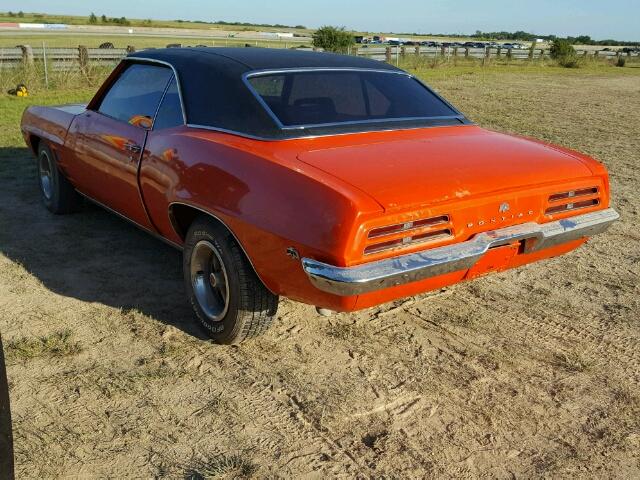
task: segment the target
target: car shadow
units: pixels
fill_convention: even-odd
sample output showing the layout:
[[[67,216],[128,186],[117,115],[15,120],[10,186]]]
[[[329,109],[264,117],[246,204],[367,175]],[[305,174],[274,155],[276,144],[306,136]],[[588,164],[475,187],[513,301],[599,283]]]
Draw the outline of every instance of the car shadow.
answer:
[[[86,201],[79,213],[61,216],[50,214],[42,204],[36,178],[35,162],[27,148],[0,148],[0,253],[21,266],[37,278],[50,290],[61,295],[92,303],[98,303],[124,310],[135,310],[200,339],[207,339],[206,335],[194,320],[194,316],[185,296],[183,287],[181,253],[113,214]]]
[[[0,336],[0,479],[14,479],[14,462],[13,439],[9,395],[9,390],[1,333]]]

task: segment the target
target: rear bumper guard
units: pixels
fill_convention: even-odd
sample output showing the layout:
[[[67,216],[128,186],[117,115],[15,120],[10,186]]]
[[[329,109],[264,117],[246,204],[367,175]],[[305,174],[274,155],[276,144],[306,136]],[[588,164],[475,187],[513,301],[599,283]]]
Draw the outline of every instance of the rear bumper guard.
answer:
[[[523,242],[526,254],[604,232],[612,223],[619,219],[619,214],[611,208],[542,224],[532,222],[477,234],[468,241],[351,267],[337,267],[307,258],[302,258],[302,266],[314,286],[323,291],[341,296],[350,296],[372,292],[470,268],[491,248],[505,245],[519,241]]]

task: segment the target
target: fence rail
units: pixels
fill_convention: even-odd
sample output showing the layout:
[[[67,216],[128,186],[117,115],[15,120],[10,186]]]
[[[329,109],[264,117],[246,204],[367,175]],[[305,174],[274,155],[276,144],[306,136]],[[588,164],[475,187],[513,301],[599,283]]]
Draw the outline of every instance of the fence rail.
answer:
[[[82,46],[75,48],[54,48],[33,47],[26,45],[14,48],[0,48],[0,69],[13,68],[40,62],[46,57],[47,63],[53,71],[61,71],[72,70],[92,66],[113,67],[129,53],[135,51],[135,47],[129,47],[125,49],[109,49],[89,48]],[[486,58],[505,58],[515,60],[539,59],[550,57],[550,51],[546,49],[506,49],[498,47],[485,48],[401,46],[387,47],[360,47],[352,48],[351,54],[359,56],[392,63],[411,55],[428,58],[450,58],[463,57],[479,59]],[[604,50],[584,50],[576,52],[578,56],[592,58],[613,59],[621,56],[626,57],[639,57],[639,52],[628,52]],[[309,46],[299,50],[311,50]]]
[[[480,59],[485,58],[509,58],[515,60],[550,58],[550,49],[509,49],[498,47],[476,48],[454,47],[393,46],[395,47],[358,47],[352,52],[357,55],[391,63],[400,57],[405,57],[409,55],[429,57],[464,57]],[[639,57],[639,52],[628,52],[605,50],[576,50],[577,57],[583,57],[611,59],[621,56],[628,57]]]

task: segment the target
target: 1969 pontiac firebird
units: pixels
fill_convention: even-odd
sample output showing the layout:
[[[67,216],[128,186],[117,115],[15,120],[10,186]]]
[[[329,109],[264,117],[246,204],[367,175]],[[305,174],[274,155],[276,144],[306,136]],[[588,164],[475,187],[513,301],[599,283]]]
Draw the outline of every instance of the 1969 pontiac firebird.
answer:
[[[144,51],[128,56],[113,72],[88,105],[27,108],[21,124],[25,141],[36,155],[39,184],[45,206],[56,215],[75,211],[84,196],[182,250],[187,295],[200,322],[218,343],[237,343],[264,331],[275,316],[280,295],[330,311],[354,311],[569,252],[619,218],[609,204],[609,182],[605,166],[586,155],[533,140],[487,131],[477,126],[413,76],[388,64],[348,56],[287,50],[192,48]]]

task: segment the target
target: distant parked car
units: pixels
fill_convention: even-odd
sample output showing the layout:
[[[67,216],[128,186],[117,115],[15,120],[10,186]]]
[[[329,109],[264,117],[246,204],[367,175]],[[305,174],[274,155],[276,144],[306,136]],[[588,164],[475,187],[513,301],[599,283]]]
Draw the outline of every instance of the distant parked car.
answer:
[[[114,49],[114,44],[111,42],[105,42],[99,45],[99,49]]]
[[[169,44],[165,47],[168,48],[182,48],[182,44],[180,44],[174,43],[176,44]]]

